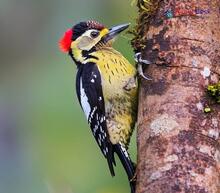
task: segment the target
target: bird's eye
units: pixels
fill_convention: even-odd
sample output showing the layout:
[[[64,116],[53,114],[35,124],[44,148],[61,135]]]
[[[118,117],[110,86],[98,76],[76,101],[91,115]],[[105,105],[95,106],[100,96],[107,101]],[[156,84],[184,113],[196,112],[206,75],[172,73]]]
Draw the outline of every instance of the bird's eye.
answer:
[[[98,37],[99,33],[98,31],[92,31],[90,34],[91,37],[94,38]]]

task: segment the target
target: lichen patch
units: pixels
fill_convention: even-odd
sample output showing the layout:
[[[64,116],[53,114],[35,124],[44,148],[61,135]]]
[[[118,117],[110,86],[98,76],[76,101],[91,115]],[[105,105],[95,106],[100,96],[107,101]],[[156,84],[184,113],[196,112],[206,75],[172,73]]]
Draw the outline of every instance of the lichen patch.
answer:
[[[168,156],[163,160],[166,162],[173,162],[178,160],[178,156],[175,154],[173,154]]]
[[[155,180],[159,178],[164,174],[162,173],[172,169],[172,164],[170,163],[168,163],[163,166],[158,168],[158,170],[152,173],[150,177],[150,180]]]
[[[201,70],[201,75],[203,75],[203,78],[208,78],[210,76],[211,72],[209,67],[205,66],[203,70],[202,72]]]
[[[163,133],[167,133],[171,131],[172,130],[173,130],[180,126],[179,125],[175,120],[175,119],[166,114],[164,114],[159,117],[158,117],[152,121],[150,125],[151,133],[150,135],[153,136],[157,136]]]
[[[168,163],[158,169],[158,171],[165,172],[163,171],[167,171],[171,169],[172,169],[172,164],[170,163]]]
[[[199,150],[200,152],[208,155],[208,156],[212,156],[212,148],[206,145],[200,145]]]
[[[199,101],[196,105],[197,109],[201,111],[203,111],[204,108],[202,103],[200,102]]]
[[[216,129],[210,129],[208,132],[208,136],[216,140],[219,138],[219,131]]]
[[[161,177],[162,175],[163,174],[159,171],[155,171],[157,172],[153,172],[150,177],[150,180],[155,180]]]
[[[192,66],[194,67],[198,67],[198,63],[197,60],[193,59],[192,62]]]

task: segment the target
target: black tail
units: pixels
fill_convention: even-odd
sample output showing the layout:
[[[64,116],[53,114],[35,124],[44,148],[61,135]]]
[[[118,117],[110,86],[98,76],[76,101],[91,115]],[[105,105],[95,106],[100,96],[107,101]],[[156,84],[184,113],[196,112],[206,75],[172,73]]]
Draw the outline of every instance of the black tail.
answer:
[[[115,176],[114,167],[115,166],[116,166],[114,155],[114,151],[112,145],[110,145],[109,148],[109,150],[106,156],[106,157],[108,164],[110,172],[112,177]]]
[[[118,144],[114,145],[114,150],[117,154],[127,174],[131,189],[131,193],[135,193],[135,178],[134,180],[135,169],[134,165],[131,160],[127,151],[122,145]]]

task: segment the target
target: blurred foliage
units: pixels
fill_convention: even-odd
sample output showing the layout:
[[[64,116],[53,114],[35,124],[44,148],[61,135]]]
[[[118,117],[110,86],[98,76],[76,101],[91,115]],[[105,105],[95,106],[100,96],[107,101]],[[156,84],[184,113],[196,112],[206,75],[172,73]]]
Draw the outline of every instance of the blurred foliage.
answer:
[[[0,84],[0,193],[101,193],[116,193],[129,192],[129,187],[126,176],[119,161],[117,159],[116,177],[112,178],[108,170],[107,164],[96,145],[77,100],[75,90],[75,66],[69,57],[58,50],[57,43],[63,32],[77,22],[82,20],[93,19],[103,23],[107,26],[128,22],[135,23],[135,7],[131,7],[130,2],[126,0],[114,0],[110,1],[102,0],[65,0],[61,1],[55,0],[0,0],[0,41],[1,45],[0,50],[1,59]],[[130,44],[130,38],[125,33],[119,37],[114,47],[120,51],[133,63],[133,54]],[[134,161],[136,158],[135,133],[131,143],[130,151]]]

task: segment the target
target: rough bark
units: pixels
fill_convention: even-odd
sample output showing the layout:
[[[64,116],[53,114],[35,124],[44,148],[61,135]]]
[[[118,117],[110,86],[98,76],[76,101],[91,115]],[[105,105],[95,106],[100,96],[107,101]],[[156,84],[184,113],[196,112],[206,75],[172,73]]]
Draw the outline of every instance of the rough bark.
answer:
[[[220,73],[220,0],[214,0],[210,1],[204,0],[186,0],[182,1],[174,0],[168,1],[161,1],[155,14],[150,21],[149,28],[144,25],[140,26],[145,18],[143,11],[140,15],[138,27],[141,32],[142,39],[134,42],[136,50],[142,52],[142,57],[153,62],[144,72],[153,77],[152,81],[141,80],[141,85],[139,99],[138,130],[137,136],[138,146],[137,187],[137,193],[172,193],[176,192],[197,193],[220,193],[220,106],[207,96],[206,90],[208,85],[219,81]],[[205,114],[204,109],[210,106],[211,112]],[[167,10],[171,10],[172,15],[167,15]],[[195,8],[203,10],[203,12],[196,12]]]

